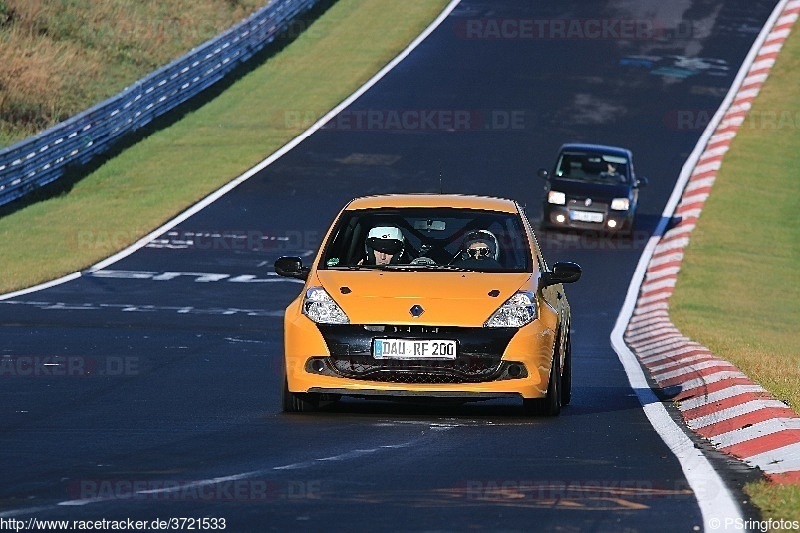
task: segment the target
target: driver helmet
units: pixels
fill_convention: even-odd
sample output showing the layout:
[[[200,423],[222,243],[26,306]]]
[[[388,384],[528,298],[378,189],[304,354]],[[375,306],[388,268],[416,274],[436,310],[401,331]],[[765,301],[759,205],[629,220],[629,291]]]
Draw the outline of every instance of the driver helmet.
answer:
[[[376,226],[369,231],[365,244],[365,248],[368,255],[372,253],[376,250],[379,252],[395,256],[401,255],[404,250],[405,242],[402,232],[399,228],[391,226]]]
[[[487,230],[474,230],[467,234],[464,240],[462,248],[463,259],[482,259],[483,257],[470,255],[468,251],[469,247],[475,243],[481,243],[486,245],[489,248],[488,257],[498,261],[498,249],[499,247],[497,238],[493,233]]]

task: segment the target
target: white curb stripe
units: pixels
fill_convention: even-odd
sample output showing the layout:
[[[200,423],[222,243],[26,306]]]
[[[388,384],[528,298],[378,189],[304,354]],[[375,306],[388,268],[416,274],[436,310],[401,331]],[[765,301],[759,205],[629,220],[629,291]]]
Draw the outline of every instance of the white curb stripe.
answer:
[[[796,443],[746,458],[746,461],[758,467],[768,474],[777,474],[800,470],[800,443]]]
[[[749,427],[735,430],[715,436],[711,440],[719,447],[727,447],[746,442],[750,440],[779,432],[788,429],[796,429],[800,430],[800,419],[796,418],[775,418],[756,423]]]
[[[741,379],[749,379],[745,374],[738,370],[734,371],[723,371],[714,373],[687,381],[682,384],[682,389],[685,393],[693,389],[705,387],[711,384],[726,380]]]
[[[718,401],[728,399],[741,394],[748,393],[762,393],[766,391],[758,385],[734,385],[704,396],[700,396],[680,402],[679,410],[684,411],[711,404]]]
[[[683,357],[678,360],[674,360],[670,362],[655,366],[646,365],[651,372],[654,373],[662,372],[673,369],[679,366],[684,366],[688,364],[710,361],[716,358],[710,352],[705,354],[698,354],[687,357]],[[682,409],[685,404],[681,404]]]
[[[692,429],[700,429],[732,418],[764,409],[771,408],[786,408],[785,404],[777,400],[752,400],[736,406],[720,410],[714,413],[687,420],[688,426]]]
[[[688,374],[693,374],[700,373],[700,371],[716,368],[736,368],[733,364],[717,359],[718,360],[709,361],[688,366],[678,370],[668,372],[653,374],[653,377],[658,381],[664,381]]]

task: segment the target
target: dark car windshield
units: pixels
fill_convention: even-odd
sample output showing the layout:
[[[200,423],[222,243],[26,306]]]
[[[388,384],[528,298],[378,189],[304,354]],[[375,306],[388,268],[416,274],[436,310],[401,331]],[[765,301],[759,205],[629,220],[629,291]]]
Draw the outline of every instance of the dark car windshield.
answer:
[[[434,271],[451,270],[510,272],[530,272],[532,263],[530,245],[519,214],[478,210],[435,207],[437,208],[391,208],[345,211],[338,221],[325,247],[319,269],[347,269],[378,268],[390,270]],[[375,258],[376,250],[394,252],[391,262],[379,265]],[[400,236],[401,247],[388,246]],[[478,248],[478,253],[468,248]]]
[[[629,167],[629,162],[626,157],[614,154],[607,154],[595,152],[573,151],[565,151],[560,154],[556,167],[555,177],[563,179],[586,182],[616,184],[630,184]]]

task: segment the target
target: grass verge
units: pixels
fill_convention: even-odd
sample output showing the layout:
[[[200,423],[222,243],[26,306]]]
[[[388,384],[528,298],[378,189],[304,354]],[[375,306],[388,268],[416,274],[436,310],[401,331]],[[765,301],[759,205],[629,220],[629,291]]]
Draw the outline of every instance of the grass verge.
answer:
[[[158,67],[164,65],[244,18],[266,3],[262,0],[161,0],[155,3],[126,0],[75,0],[65,1],[43,0],[0,0],[0,136],[0,147],[10,145],[59,122],[119,92],[127,85]]]
[[[75,184],[68,193],[33,204],[0,219],[0,294],[46,281],[87,267],[121,249],[239,175],[300,133],[307,124],[286,117],[319,117],[346,98],[409,44],[447,5],[447,0],[407,0],[400,2],[365,0],[339,0],[291,44],[235,83],[215,99],[165,129],[143,139]]]
[[[786,43],[773,70],[726,155],[711,194],[689,244],[670,305],[671,319],[683,333],[710,348],[713,353],[737,366],[746,374],[796,411],[800,412],[800,336],[796,333],[800,320],[800,178],[800,96],[796,90],[800,83],[800,27],[796,27]],[[800,520],[800,487],[757,482],[745,488],[766,517]]]

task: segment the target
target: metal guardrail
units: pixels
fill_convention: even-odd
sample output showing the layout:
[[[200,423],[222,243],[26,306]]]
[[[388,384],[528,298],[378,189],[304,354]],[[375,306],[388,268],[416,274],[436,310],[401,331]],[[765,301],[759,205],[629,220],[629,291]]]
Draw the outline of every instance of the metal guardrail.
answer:
[[[0,205],[10,202],[62,177],[70,166],[86,164],[96,156],[107,150],[123,136],[136,130],[188,100],[221,79],[233,69],[260,51],[284,32],[297,17],[311,9],[318,0],[275,0],[243,21],[167,65],[141,79],[117,95],[41,133],[0,151]]]

